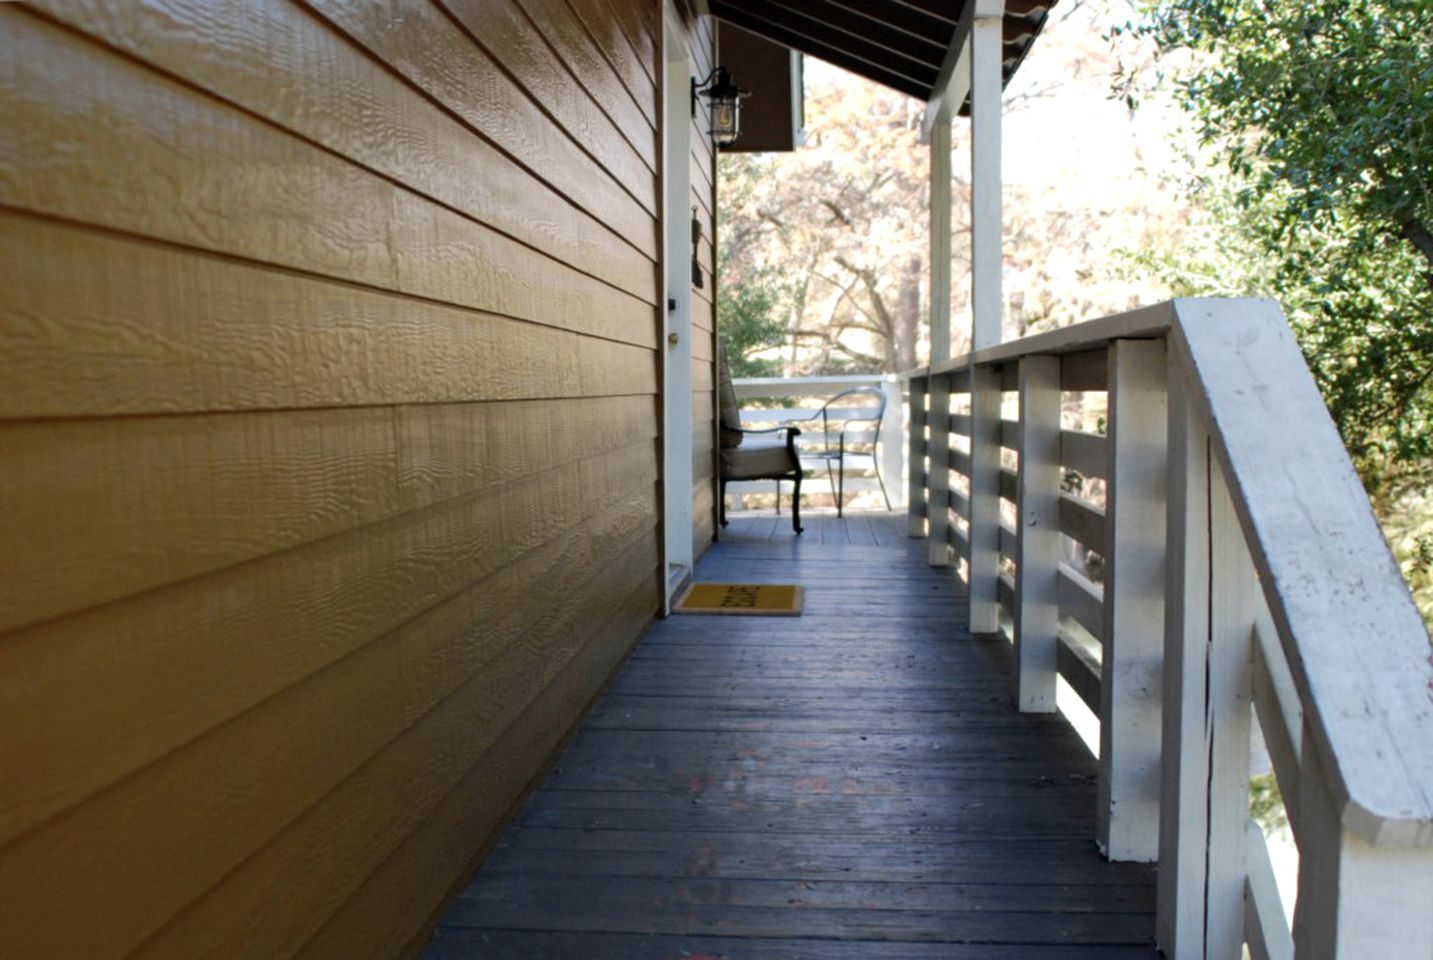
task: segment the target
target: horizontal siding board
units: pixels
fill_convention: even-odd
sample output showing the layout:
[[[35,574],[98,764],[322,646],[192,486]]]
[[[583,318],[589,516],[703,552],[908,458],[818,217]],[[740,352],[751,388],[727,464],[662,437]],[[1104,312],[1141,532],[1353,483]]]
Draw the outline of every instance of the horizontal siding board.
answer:
[[[0,154],[0,203],[210,251],[557,326],[581,325],[585,332],[621,339],[650,305],[294,137],[111,53],[87,50],[75,35],[5,8],[11,41],[0,46],[0,73],[12,75],[19,88],[8,100],[13,112],[5,131],[14,138]]]
[[[471,682],[500,697],[479,710],[512,713],[538,691],[550,644],[552,660],[565,656],[590,608],[626,594],[607,579],[625,566],[600,562],[608,554],[631,548],[645,558],[655,552],[654,517],[649,499],[629,493],[574,550],[561,543],[511,572],[499,571],[491,584],[464,593],[324,670],[91,801],[69,818],[24,837],[7,852],[10,871],[0,878],[0,892],[20,916],[42,917],[47,909],[79,912],[87,924],[37,923],[12,944],[22,956],[97,956],[106,950],[130,950],[317,802],[406,730],[421,725],[438,705]],[[548,574],[571,578],[572,592],[548,605],[526,603],[521,585]],[[90,861],[125,865],[126,892],[115,890],[109,871],[83,869]],[[194,797],[237,798],[226,810],[223,830],[214,830],[214,810]],[[446,761],[442,749],[414,761],[429,768]],[[410,800],[396,783],[387,786],[393,804]],[[335,885],[331,882],[305,894],[329,896]],[[222,955],[245,954],[235,942]],[[224,925],[205,923],[204,937]],[[313,917],[284,913],[290,923]],[[201,955],[186,947],[173,955]],[[248,955],[280,956],[278,949]],[[248,894],[272,895],[273,887]]]
[[[653,260],[631,245],[614,243],[610,229],[552,189],[447,112],[355,48],[351,42],[296,5],[285,0],[174,0],[161,4],[117,6],[94,0],[84,3],[43,3],[45,13],[447,206],[653,304],[657,302]],[[356,114],[365,118],[362,124],[340,122],[343,116]],[[290,93],[295,87],[305,90],[302,99]]]
[[[642,158],[649,171],[656,171],[656,130],[655,89],[643,72],[632,61],[632,55],[612,17],[599,0],[595,5],[589,0],[585,10],[564,0],[523,0],[522,7],[535,28],[543,37],[550,48],[549,58],[562,65],[581,88],[618,128]],[[628,58],[614,62],[619,49],[625,49]],[[616,65],[622,62],[636,74],[626,73]],[[605,38],[605,45],[598,45],[597,36]]]
[[[660,66],[660,46],[657,41],[661,29],[660,20],[662,13],[658,4],[632,3],[625,0],[602,0],[603,7],[613,15],[624,37],[632,47],[639,65],[655,86]]]
[[[510,399],[655,392],[655,316],[644,306],[628,322],[630,345],[353,286],[158,246],[111,234],[0,213],[0,272],[8,295],[0,304],[0,346],[6,358],[6,383],[0,391],[0,419]]]
[[[24,547],[0,552],[0,630],[6,630],[254,558],[399,513],[393,466],[396,454],[390,411],[378,407],[353,410],[13,423],[0,426],[0,461],[5,462],[5,483],[0,486],[0,541]]]
[[[327,796],[144,944],[135,957],[153,958],[206,956],[288,956],[316,934],[322,918],[339,909],[372,872],[402,849],[414,829],[430,818],[470,771],[479,778],[497,776],[506,796],[468,792],[457,802],[504,811],[580,711],[639,627],[643,612],[649,620],[655,605],[655,539],[645,536],[619,556],[610,558],[578,612],[553,617],[497,667],[474,675],[357,770]],[[605,613],[635,590],[647,592],[647,602],[622,621],[628,635],[594,651],[592,669],[565,691],[567,724],[542,723],[528,708],[597,633]],[[525,746],[518,754],[500,758],[513,766],[506,771],[486,753],[506,731],[515,733]],[[389,903],[374,923],[391,929],[421,920]],[[289,910],[272,910],[274,891],[282,889],[293,902]],[[482,843],[483,836],[449,836],[450,844],[471,848]],[[431,869],[451,862],[451,850]]]
[[[310,7],[389,67],[445,106],[556,190],[563,191],[596,219],[611,226],[621,237],[656,261],[657,238],[652,203],[645,205],[622,188],[603,167],[549,119],[494,59],[432,4],[398,4],[396,0],[308,0]]]
[[[574,458],[586,458],[656,437],[657,409],[654,397],[642,396],[504,404],[425,405],[400,407],[395,413],[398,435],[398,495],[405,509],[414,509],[506,482],[517,481],[536,472],[541,464]]]
[[[619,80],[604,63],[595,74],[578,79],[564,64],[584,37],[571,9],[560,0],[524,0],[543,25],[537,29],[513,0],[487,0],[464,2],[433,0],[515,78],[529,98],[551,116],[567,135],[591,154],[650,214],[657,211],[656,146],[653,130],[621,90]]]
[[[11,634],[0,647],[0,706],[4,715],[35,718],[24,737],[0,738],[0,779],[10,785],[0,796],[0,843],[36,825],[338,659],[572,527],[632,489],[654,500],[655,450],[648,441],[588,460],[580,461],[212,575]]]
[[[628,648],[635,633],[650,620],[657,593],[655,577],[636,588],[548,686],[492,744],[403,843],[387,857],[300,952],[301,957],[413,956],[429,934],[427,924],[406,945],[401,941],[406,928],[390,921],[393,902],[435,902],[469,875],[472,863],[456,870],[451,855],[453,845],[470,846],[473,838],[491,836],[505,811],[495,803],[475,803],[473,798],[516,797],[528,780],[532,758],[550,748],[551,731],[567,730],[577,719],[588,698]]]
[[[620,3],[615,9],[604,0],[566,0],[586,29],[593,41],[620,78],[628,94],[651,126],[655,129],[657,123],[658,101],[658,89],[648,67],[633,46],[623,22],[629,16],[633,3]],[[647,43],[648,54],[655,64],[655,52]]]

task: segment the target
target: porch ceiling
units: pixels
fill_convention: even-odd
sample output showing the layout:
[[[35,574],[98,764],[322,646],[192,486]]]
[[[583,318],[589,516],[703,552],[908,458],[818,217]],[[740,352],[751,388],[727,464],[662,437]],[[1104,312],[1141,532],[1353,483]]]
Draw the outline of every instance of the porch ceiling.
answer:
[[[710,13],[748,30],[927,102],[942,88],[942,70],[951,62],[947,56],[965,5],[975,0],[709,0]],[[1006,0],[1003,36],[1004,81],[1008,84],[1037,36],[1055,0]],[[960,115],[968,115],[969,99],[960,106]]]

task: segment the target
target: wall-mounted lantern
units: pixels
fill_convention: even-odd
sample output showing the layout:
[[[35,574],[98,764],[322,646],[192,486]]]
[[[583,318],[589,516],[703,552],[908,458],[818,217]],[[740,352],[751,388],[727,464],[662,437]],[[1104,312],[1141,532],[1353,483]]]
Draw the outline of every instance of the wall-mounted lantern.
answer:
[[[695,118],[698,93],[708,99],[711,119],[710,133],[716,146],[720,147],[728,145],[735,141],[739,134],[739,116],[740,100],[750,93],[736,87],[726,67],[718,66],[700,85],[695,79],[691,79],[691,114]]]

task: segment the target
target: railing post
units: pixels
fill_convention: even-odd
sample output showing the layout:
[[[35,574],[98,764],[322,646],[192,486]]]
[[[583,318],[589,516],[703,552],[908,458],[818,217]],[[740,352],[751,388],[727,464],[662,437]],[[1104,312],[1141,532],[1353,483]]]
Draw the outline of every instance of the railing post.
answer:
[[[893,508],[898,506],[902,490],[900,484],[903,468],[905,445],[902,441],[901,422],[901,411],[902,393],[899,381],[888,375],[880,383],[885,400],[883,417],[879,425],[881,475],[887,494],[891,496]]]
[[[1000,518],[999,478],[1001,439],[1001,388],[999,371],[992,366],[974,365],[970,368],[971,425],[969,529],[967,561],[970,628],[971,633],[989,634],[1000,630],[998,591]]]
[[[1298,799],[1300,860],[1297,903],[1293,934],[1298,958],[1370,957],[1386,960],[1424,960],[1433,954],[1433,849],[1426,847],[1391,847],[1374,845],[1344,828],[1330,793],[1330,777],[1319,754],[1316,733],[1306,721],[1302,741]]]
[[[1170,959],[1239,957],[1244,936],[1252,666],[1252,635],[1258,587],[1250,554],[1221,471],[1211,455],[1209,432],[1194,404],[1186,378],[1171,365],[1169,401],[1170,488],[1166,590],[1160,856],[1157,904],[1157,940]]]
[[[1017,533],[1016,538],[1016,609],[1013,613],[1016,660],[1014,699],[1021,712],[1049,713],[1056,710],[1059,603],[1058,578],[1060,551],[1060,426],[1061,404],[1060,359],[1054,356],[1023,356],[1018,363],[1019,412]]]
[[[1209,444],[1208,431],[1199,418],[1171,339],[1168,360],[1168,444],[1169,456],[1162,718],[1160,829],[1156,922],[1156,941],[1169,960],[1190,960],[1204,957],[1205,842],[1207,835],[1206,787],[1208,772],[1208,745],[1205,739],[1205,657],[1209,634]]]
[[[948,530],[950,523],[949,488],[950,484],[950,433],[949,429],[950,387],[949,373],[938,375],[932,372],[929,385],[927,422],[929,426],[927,484],[927,539],[928,561],[931,566],[944,567],[950,564],[950,551],[948,543]]]
[[[928,470],[925,457],[928,446],[926,435],[927,416],[926,412],[927,378],[913,375],[909,381],[907,483],[908,535],[916,539],[925,535],[928,508],[926,494]]]
[[[1221,467],[1210,457],[1210,633],[1207,648],[1208,685],[1206,719],[1210,744],[1207,807],[1209,814],[1206,860],[1205,949],[1209,957],[1239,957],[1245,940],[1245,881],[1248,871],[1246,826],[1249,817],[1250,741],[1252,710],[1253,630],[1259,581]]]
[[[1168,468],[1168,429],[1165,342],[1160,339],[1112,341],[1108,355],[1108,407],[1106,489],[1106,542],[1104,550],[1104,619],[1100,722],[1101,748],[1097,787],[1097,843],[1110,860],[1148,862],[1158,859],[1161,723],[1161,663],[1164,652],[1165,533],[1167,505],[1165,487]]]

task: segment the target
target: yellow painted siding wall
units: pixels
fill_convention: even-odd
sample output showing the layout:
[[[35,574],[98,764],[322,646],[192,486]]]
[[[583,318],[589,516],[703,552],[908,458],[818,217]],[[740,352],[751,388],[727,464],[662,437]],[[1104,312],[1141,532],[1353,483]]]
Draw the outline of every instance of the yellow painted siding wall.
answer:
[[[693,320],[692,380],[693,400],[693,516],[695,553],[698,558],[712,543],[715,533],[716,488],[714,451],[717,445],[715,422],[715,247],[716,177],[715,156],[709,132],[710,124],[705,102],[701,100],[691,133],[692,153],[691,173],[692,201],[702,226],[702,239],[698,251],[703,277],[703,287],[693,290],[692,304]],[[690,52],[693,69],[700,79],[709,75],[714,65],[713,54],[715,42],[710,20],[703,19],[693,32]]]
[[[0,957],[394,957],[416,949],[434,912],[658,605],[657,428],[658,4],[615,0],[57,0],[0,9],[0,617]],[[710,389],[710,347],[698,348],[698,391]],[[710,179],[697,196],[710,214]]]

